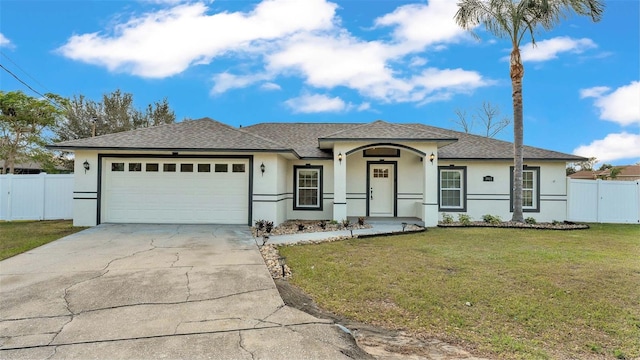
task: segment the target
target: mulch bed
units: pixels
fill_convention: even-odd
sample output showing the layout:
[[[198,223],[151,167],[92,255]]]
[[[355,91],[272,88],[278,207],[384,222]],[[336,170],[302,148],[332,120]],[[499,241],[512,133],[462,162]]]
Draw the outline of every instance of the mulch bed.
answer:
[[[589,229],[589,225],[585,224],[579,224],[571,222],[553,223],[542,223],[532,224],[513,222],[502,222],[494,224],[485,222],[472,222],[468,224],[463,224],[459,222],[447,223],[439,223],[437,227],[443,227],[445,228],[450,227],[454,228],[469,227],[482,227],[505,228],[539,229],[544,230],[576,230]]]
[[[308,233],[332,231],[345,230],[344,226],[340,223],[333,223],[328,220],[325,220],[325,228],[320,227],[321,221],[317,220],[289,220],[273,228],[270,234],[271,236],[282,235],[287,235],[301,233]],[[360,225],[357,223],[351,223],[347,230],[352,229],[352,230],[359,229],[372,228],[369,224]],[[252,232],[254,236],[263,236],[264,233],[257,234],[255,227],[253,227]],[[299,225],[303,226],[301,231]]]

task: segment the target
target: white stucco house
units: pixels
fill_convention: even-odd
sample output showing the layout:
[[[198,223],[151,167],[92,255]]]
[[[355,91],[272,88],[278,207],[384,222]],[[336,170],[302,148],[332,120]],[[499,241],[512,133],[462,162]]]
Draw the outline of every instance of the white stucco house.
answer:
[[[208,223],[251,224],[260,218],[278,224],[290,219],[316,219],[341,220],[348,217],[414,217],[422,220],[426,226],[435,226],[444,213],[465,213],[478,220],[485,214],[497,215],[505,219],[511,218],[512,158],[513,145],[507,142],[420,124],[401,124],[378,121],[363,124],[345,123],[263,123],[238,129],[204,117],[196,120],[53,144],[49,148],[75,152],[74,226],[91,226],[103,223]],[[581,157],[533,147],[524,147],[524,201],[526,216],[532,216],[538,221],[565,220],[567,208],[566,162],[584,161]]]

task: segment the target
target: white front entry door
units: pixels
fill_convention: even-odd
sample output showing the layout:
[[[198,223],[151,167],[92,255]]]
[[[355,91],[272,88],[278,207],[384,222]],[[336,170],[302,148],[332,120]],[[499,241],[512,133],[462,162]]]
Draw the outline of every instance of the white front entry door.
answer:
[[[369,191],[369,216],[394,216],[394,166],[391,164],[371,164],[369,174],[369,182],[370,186]]]

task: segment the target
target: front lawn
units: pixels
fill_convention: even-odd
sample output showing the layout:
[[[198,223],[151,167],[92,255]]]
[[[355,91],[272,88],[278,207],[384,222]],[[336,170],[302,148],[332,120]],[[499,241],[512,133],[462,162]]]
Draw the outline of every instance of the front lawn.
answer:
[[[435,228],[423,233],[279,248],[293,272],[292,282],[310,295],[321,307],[354,320],[388,328],[403,329],[419,337],[436,337],[462,346],[475,353],[492,357],[536,359],[553,358],[634,358],[640,356],[640,225],[609,225],[593,224],[589,230],[567,231],[480,228]]]
[[[87,228],[81,227],[73,227],[71,220],[60,220],[56,221],[24,221],[0,222],[0,260],[2,260],[27,251],[55,240],[82,230]]]

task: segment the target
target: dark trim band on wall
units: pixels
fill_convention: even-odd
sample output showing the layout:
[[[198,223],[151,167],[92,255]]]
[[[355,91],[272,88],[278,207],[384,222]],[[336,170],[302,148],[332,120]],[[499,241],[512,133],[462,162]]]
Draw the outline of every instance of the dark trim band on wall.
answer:
[[[99,200],[96,198],[85,198],[73,197],[73,200]]]
[[[184,154],[180,155],[164,154],[97,154],[98,159],[97,184],[97,204],[96,225],[101,224],[102,185],[103,173],[102,159],[111,158],[156,159],[162,158],[169,159],[243,159],[247,160],[249,164],[248,179],[247,213],[248,213],[247,225],[252,227],[252,222],[253,204],[252,200],[253,196],[253,159],[253,155],[192,155]]]
[[[409,150],[424,157],[427,154],[423,152],[412,147],[401,144],[391,143],[375,143],[373,144],[369,144],[361,146],[346,152],[345,156],[347,156],[358,151],[363,150],[367,148],[378,147],[390,147],[388,146],[394,147],[403,148],[401,149]],[[378,158],[381,157],[385,157],[383,156],[377,156]]]

